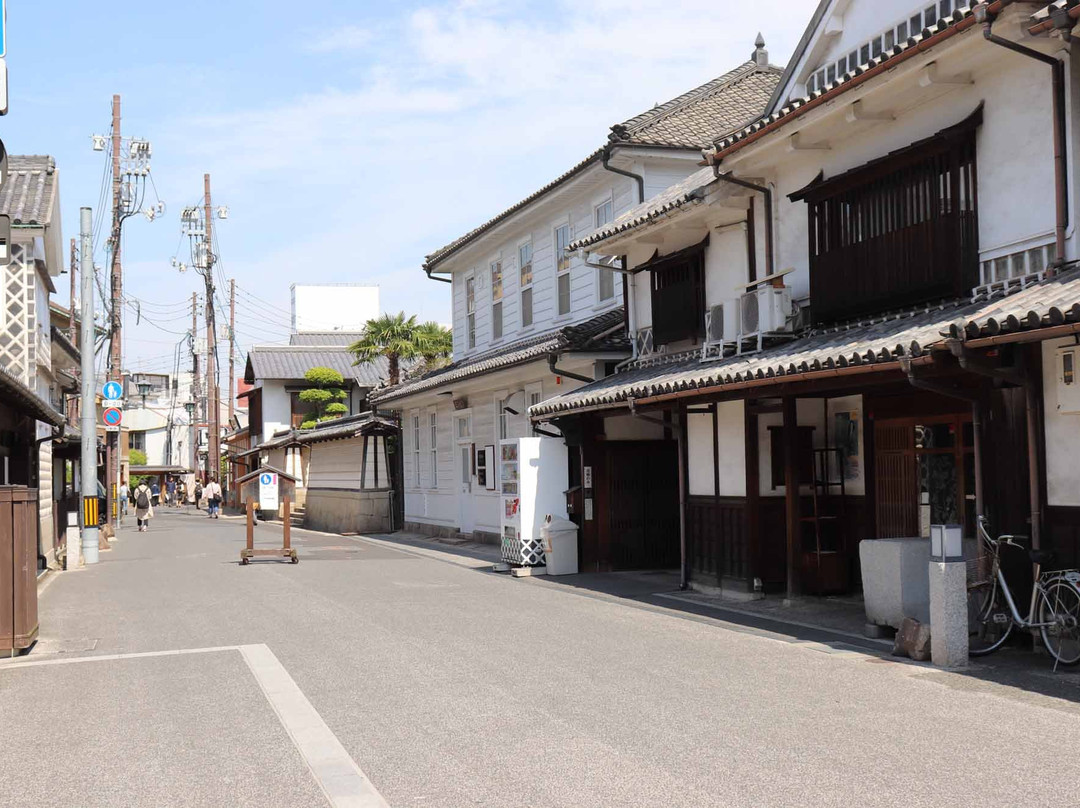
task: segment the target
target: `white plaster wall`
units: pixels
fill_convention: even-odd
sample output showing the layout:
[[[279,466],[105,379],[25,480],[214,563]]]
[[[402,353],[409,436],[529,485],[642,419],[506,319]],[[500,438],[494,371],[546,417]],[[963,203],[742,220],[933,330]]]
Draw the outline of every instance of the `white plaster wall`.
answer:
[[[363,438],[320,442],[311,445],[308,484],[308,488],[323,488],[357,490],[361,488],[360,471],[361,473]]]
[[[263,395],[263,440],[269,440],[276,431],[291,428],[291,404],[289,395],[281,382],[267,381],[262,383]]]
[[[632,416],[617,416],[604,419],[604,433],[607,441],[660,440],[664,439],[664,428],[656,423]],[[672,436],[673,438],[678,424],[672,423]]]
[[[738,497],[746,495],[744,402],[739,401],[718,403],[717,420],[720,496]],[[714,470],[713,424],[712,414],[690,413],[688,417],[688,482],[689,494],[697,496],[713,496],[715,487]]]
[[[1047,495],[1048,504],[1052,506],[1080,506],[1080,464],[1077,460],[1080,455],[1080,414],[1063,412],[1061,396],[1062,387],[1059,380],[1059,355],[1058,348],[1073,344],[1072,338],[1043,343],[1043,380],[1046,457]]]

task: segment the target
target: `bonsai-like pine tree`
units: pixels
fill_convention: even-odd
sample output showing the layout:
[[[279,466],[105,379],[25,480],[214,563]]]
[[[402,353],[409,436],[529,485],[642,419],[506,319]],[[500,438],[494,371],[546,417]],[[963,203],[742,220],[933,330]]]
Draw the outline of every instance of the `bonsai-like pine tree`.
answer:
[[[340,417],[347,412],[347,406],[341,402],[348,397],[344,385],[344,378],[341,373],[327,367],[315,367],[305,372],[305,380],[310,386],[299,393],[299,400],[313,407],[312,417],[301,424],[301,429],[311,429],[318,423]]]

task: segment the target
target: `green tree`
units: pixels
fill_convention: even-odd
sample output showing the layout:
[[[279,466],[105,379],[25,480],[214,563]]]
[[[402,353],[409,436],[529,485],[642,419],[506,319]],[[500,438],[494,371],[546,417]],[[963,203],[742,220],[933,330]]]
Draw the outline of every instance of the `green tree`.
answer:
[[[137,449],[129,449],[129,463],[133,466],[143,466],[147,465],[147,456],[144,451]]]
[[[348,397],[344,385],[344,378],[341,373],[327,367],[315,367],[305,372],[305,380],[310,386],[299,393],[299,400],[313,407],[312,417],[301,424],[301,429],[310,429],[320,422],[337,418],[346,413],[348,408],[341,402]]]
[[[423,362],[422,367],[418,369],[419,374],[447,365],[452,354],[452,330],[432,321],[421,324],[417,329],[417,340]]]
[[[349,351],[356,357],[355,365],[372,361],[382,356],[388,359],[388,381],[393,386],[400,382],[402,360],[409,360],[418,356],[417,331],[418,327],[415,315],[407,318],[403,311],[395,315],[387,314],[375,319],[368,320],[358,341],[349,346]]]

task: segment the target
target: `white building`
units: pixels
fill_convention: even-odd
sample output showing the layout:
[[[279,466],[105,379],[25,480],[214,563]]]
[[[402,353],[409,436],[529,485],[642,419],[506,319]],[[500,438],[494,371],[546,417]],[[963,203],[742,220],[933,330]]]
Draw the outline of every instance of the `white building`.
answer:
[[[533,434],[524,412],[530,405],[612,372],[629,354],[624,317],[625,298],[634,281],[565,251],[570,242],[610,223],[626,211],[697,170],[702,146],[762,113],[781,71],[771,66],[760,44],[749,61],[727,74],[611,128],[607,143],[549,184],[427,258],[423,268],[430,278],[451,284],[454,342],[453,364],[375,395],[378,406],[401,413],[403,426],[406,527],[429,532],[462,533],[493,541],[500,532],[499,497],[492,475],[477,475],[477,466],[500,439]]]
[[[751,592],[842,592],[859,588],[862,539],[921,539],[931,523],[959,523],[974,538],[976,515],[988,515],[997,531],[1031,535],[1034,547],[1052,547],[1067,566],[1080,560],[1080,378],[1076,374],[1080,312],[1077,133],[1080,116],[1070,104],[1080,84],[1072,42],[1052,35],[1053,25],[1073,26],[1080,2],[1056,3],[1058,15],[1036,14],[1039,4],[995,2],[972,9],[908,0],[826,0],[820,4],[761,121],[716,139],[707,168],[571,245],[594,261],[617,259],[638,275],[631,310],[638,334],[635,359],[623,372],[532,407],[534,421],[583,433],[582,463],[596,469],[596,518],[582,525],[582,557],[587,569],[675,558],[692,584]],[[628,416],[662,429],[628,455],[613,439]],[[1055,111],[1061,112],[1062,161],[1055,161]],[[633,493],[648,490],[648,506],[638,507]],[[1061,64],[1060,96],[1051,65]],[[657,461],[633,466],[646,453]]]
[[[380,316],[380,287],[360,284],[337,283],[333,284],[294,284],[290,286],[291,298],[292,332],[299,333],[343,331],[356,332],[362,330],[367,321]]]
[[[65,260],[61,229],[58,170],[50,156],[13,156],[9,157],[8,178],[0,192],[0,212],[11,218],[10,263],[0,268],[0,370],[36,395],[36,400],[49,406],[36,417],[35,447],[20,444],[6,429],[0,430],[0,483],[17,482],[39,488],[40,556],[51,563],[55,557],[57,528],[54,516],[53,477],[53,445],[48,439],[63,421],[64,394],[74,383],[69,371],[78,366],[78,353],[62,335],[55,343],[50,314],[50,295],[56,292],[54,280],[64,272]],[[10,474],[12,464],[22,465],[21,457],[33,457],[29,474],[18,479]]]

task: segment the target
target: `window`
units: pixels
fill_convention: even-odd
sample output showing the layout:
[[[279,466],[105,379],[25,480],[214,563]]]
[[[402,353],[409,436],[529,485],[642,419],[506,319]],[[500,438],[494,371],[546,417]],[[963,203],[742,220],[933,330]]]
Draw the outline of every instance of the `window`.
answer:
[[[431,488],[438,488],[438,457],[437,446],[438,442],[437,427],[437,411],[433,408],[429,413],[430,444],[429,443],[431,476]]]
[[[146,435],[145,431],[133,431],[129,433],[130,439],[129,449],[141,451],[145,453],[146,449]]]
[[[1020,279],[1037,280],[1039,276],[1055,258],[1055,244],[1048,244],[1021,250],[1012,254],[982,261],[981,266],[981,284],[986,285]]]
[[[571,309],[570,270],[571,259],[566,250],[570,242],[570,228],[567,223],[556,228],[555,233],[555,242],[557,281],[557,315],[564,315],[569,313]]]
[[[969,294],[979,283],[978,226],[975,192],[976,186],[975,135],[981,116],[977,113],[934,137],[870,164],[836,176],[790,195],[791,200],[808,202],[811,311],[814,323],[824,323]]]
[[[1066,386],[1070,386],[1076,383],[1075,372],[1075,351],[1067,351],[1062,353],[1062,383]]]
[[[533,278],[532,257],[532,245],[530,241],[519,246],[519,273],[521,292],[521,323],[523,328],[531,326],[533,322],[533,310],[532,287]]]
[[[414,471],[414,481],[417,488],[421,486],[420,447],[420,420],[418,412],[412,415],[412,448]]]
[[[602,302],[613,298],[615,293],[614,280],[614,274],[610,269],[597,269],[598,300]],[[609,199],[595,207],[595,225],[597,229],[613,221],[613,201]]]
[[[502,302],[503,292],[502,267],[501,261],[495,261],[490,264],[490,274],[492,301],[492,339],[497,340],[503,337],[503,306]]]
[[[506,403],[503,394],[498,394],[495,400],[496,422],[496,440],[505,440],[509,438],[508,419],[508,413],[506,409]]]
[[[467,345],[468,349],[472,349],[476,347],[476,321],[475,314],[476,310],[475,283],[475,277],[470,277],[466,279],[466,299],[467,321],[466,325],[467,337]]]
[[[693,339],[703,336],[705,292],[704,273],[704,244],[658,259],[649,269],[651,278],[652,324],[654,344],[658,346],[682,340]]]

